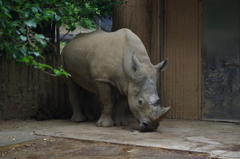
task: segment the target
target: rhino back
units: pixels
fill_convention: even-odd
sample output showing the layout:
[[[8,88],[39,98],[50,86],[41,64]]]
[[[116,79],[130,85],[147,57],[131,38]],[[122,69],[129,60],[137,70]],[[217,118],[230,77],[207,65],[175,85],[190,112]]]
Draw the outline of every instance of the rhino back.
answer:
[[[62,55],[65,69],[71,74],[74,81],[84,88],[91,92],[95,92],[95,81],[109,82],[115,87],[123,94],[125,94],[127,88],[129,77],[132,74],[131,61],[134,52],[141,62],[149,63],[150,61],[146,52],[145,48],[142,43],[140,39],[128,29],[122,29],[116,32],[108,33],[104,32],[100,30],[92,33],[79,34],[71,41],[67,44],[63,50]]]

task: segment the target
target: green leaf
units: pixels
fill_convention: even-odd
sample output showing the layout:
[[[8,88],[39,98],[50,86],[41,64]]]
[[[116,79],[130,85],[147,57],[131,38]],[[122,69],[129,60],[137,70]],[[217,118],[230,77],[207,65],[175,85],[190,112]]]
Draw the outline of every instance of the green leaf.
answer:
[[[8,17],[12,19],[12,16],[9,14],[7,14]]]
[[[1,7],[1,11],[2,9],[4,14],[8,14],[9,10],[7,8],[3,7]]]
[[[16,32],[19,36],[21,33],[17,30],[16,31]]]
[[[45,41],[41,40],[39,40],[39,41],[44,48],[45,46],[46,48],[47,44]]]
[[[58,70],[54,69],[54,74],[57,76],[61,75],[61,72]]]
[[[58,71],[57,69],[53,69],[54,73],[56,76],[64,75],[67,77],[65,78],[71,77],[71,75],[65,71],[64,70],[62,67],[62,66],[63,65],[59,66]]]
[[[16,60],[17,61],[21,62],[25,62],[27,65],[31,64],[35,62],[35,59],[34,61],[32,56],[25,56],[21,58]]]
[[[20,35],[20,38],[22,41],[26,41],[27,39],[27,37],[23,35]]]
[[[33,13],[37,13],[38,11],[39,10],[35,7],[32,7],[32,11]]]
[[[36,24],[35,20],[28,20],[30,21],[26,21],[23,23],[30,27],[36,28],[37,24]]]
[[[54,69],[52,67],[46,64],[44,64],[38,63],[38,65],[42,68],[47,68]]]
[[[19,26],[18,22],[19,24],[19,21],[17,20],[15,21],[13,21],[9,24],[12,26]]]
[[[40,56],[40,53],[36,52],[33,52],[33,53],[36,57]]]
[[[25,57],[27,53],[27,51],[26,47],[21,48],[20,50]]]
[[[62,18],[58,15],[55,15],[55,20],[58,21]]]
[[[40,39],[44,39],[46,37],[42,34],[38,34],[38,36]]]
[[[27,29],[23,28],[18,29],[23,33],[27,32],[26,31],[26,30]]]
[[[13,53],[13,57],[16,59],[21,59],[23,56],[21,52],[22,51],[16,51]]]
[[[31,4],[29,3],[25,3],[25,7],[28,8],[32,7],[31,6]]]
[[[36,57],[40,57],[39,56],[43,58],[39,52],[33,51],[29,51],[28,54],[32,54],[36,56]]]
[[[29,17],[29,13],[27,12],[23,12],[23,18],[28,18]]]

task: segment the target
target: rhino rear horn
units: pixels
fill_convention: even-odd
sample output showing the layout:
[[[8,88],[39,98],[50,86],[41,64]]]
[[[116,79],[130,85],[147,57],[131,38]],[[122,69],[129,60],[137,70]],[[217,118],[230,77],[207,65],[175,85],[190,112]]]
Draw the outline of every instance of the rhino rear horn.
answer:
[[[167,66],[168,66],[169,60],[167,57],[165,60],[154,66],[157,71],[160,72],[158,71],[162,71],[166,70]]]

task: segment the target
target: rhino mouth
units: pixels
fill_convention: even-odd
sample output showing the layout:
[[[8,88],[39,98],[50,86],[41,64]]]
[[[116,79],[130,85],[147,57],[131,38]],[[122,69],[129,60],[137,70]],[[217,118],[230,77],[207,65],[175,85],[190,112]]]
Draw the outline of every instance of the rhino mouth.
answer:
[[[159,125],[159,123],[158,122],[154,123],[144,122],[140,122],[139,124],[139,128],[140,127],[142,131],[152,131],[157,129]]]

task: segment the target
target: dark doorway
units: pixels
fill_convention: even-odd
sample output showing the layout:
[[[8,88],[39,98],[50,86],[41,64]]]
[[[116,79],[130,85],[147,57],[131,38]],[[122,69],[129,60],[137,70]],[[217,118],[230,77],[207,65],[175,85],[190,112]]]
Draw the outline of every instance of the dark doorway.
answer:
[[[240,122],[240,0],[203,0],[203,44],[202,48],[203,68],[203,87],[202,118],[206,120],[229,121],[235,121]]]

